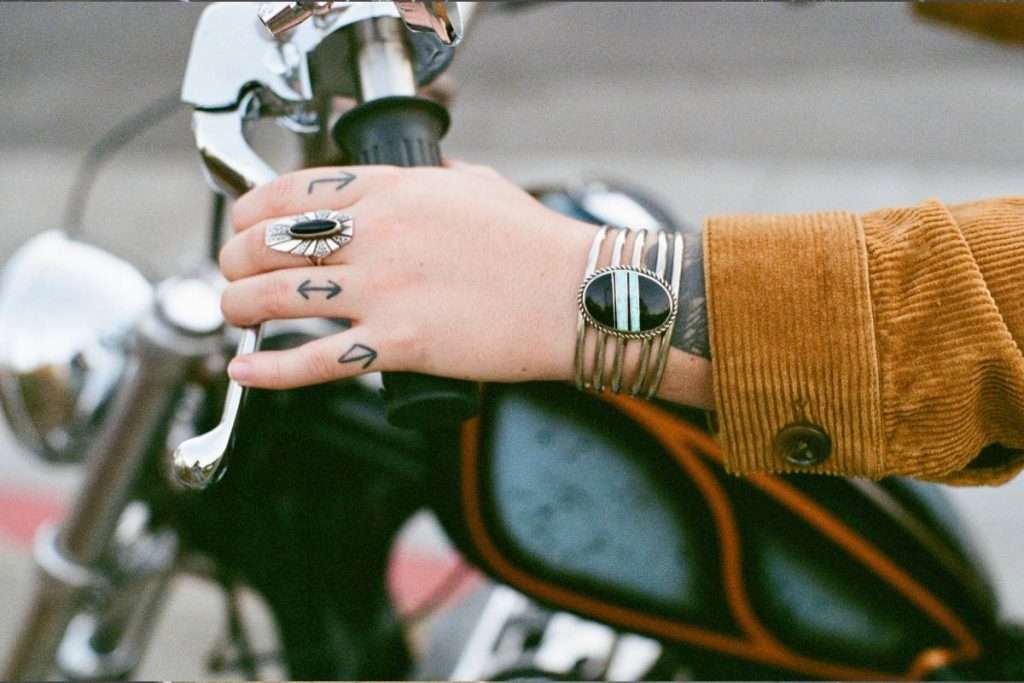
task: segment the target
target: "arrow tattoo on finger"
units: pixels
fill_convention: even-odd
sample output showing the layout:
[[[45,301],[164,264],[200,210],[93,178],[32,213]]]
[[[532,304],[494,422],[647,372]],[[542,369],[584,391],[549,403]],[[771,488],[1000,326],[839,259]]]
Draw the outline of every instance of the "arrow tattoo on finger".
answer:
[[[378,355],[377,351],[363,344],[355,343],[342,356],[338,358],[338,362],[342,364],[363,361],[362,369],[367,369],[374,361]]]
[[[306,300],[310,299],[309,292],[327,292],[326,300],[332,299],[342,292],[342,288],[335,282],[328,279],[328,285],[323,287],[313,286],[311,280],[306,280],[300,284],[297,290],[300,295]]]
[[[340,176],[331,178],[324,178],[311,181],[308,186],[307,194],[313,194],[314,186],[320,183],[338,183],[334,189],[338,192],[357,178],[354,174],[342,172]]]

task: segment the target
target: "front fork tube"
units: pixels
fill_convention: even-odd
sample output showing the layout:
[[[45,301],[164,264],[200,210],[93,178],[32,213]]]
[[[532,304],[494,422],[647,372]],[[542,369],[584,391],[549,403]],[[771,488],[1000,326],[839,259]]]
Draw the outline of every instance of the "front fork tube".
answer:
[[[126,509],[108,560],[104,562],[108,579],[105,589],[83,597],[82,609],[71,618],[56,654],[57,669],[69,680],[109,680],[129,678],[139,665],[172,577],[178,548],[178,534],[168,529],[154,531],[136,522],[136,518],[149,516],[144,503],[132,502]]]
[[[148,627],[146,612],[154,612],[173,564],[177,539],[165,532],[154,534],[145,527],[133,537],[124,531],[137,483],[148,459],[164,451],[154,447],[163,433],[182,386],[202,360],[220,352],[221,332],[198,336],[181,333],[154,307],[136,329],[132,354],[122,383],[111,403],[105,425],[86,454],[87,472],[68,515],[59,528],[41,532],[35,545],[39,584],[2,677],[6,680],[42,680],[50,678],[58,664],[70,667],[67,675],[87,678],[127,676],[130,671],[88,671],[94,667],[133,668],[138,658],[116,652],[120,644],[136,641]],[[138,558],[143,547],[156,553],[150,565]],[[90,647],[80,647],[84,636]]]

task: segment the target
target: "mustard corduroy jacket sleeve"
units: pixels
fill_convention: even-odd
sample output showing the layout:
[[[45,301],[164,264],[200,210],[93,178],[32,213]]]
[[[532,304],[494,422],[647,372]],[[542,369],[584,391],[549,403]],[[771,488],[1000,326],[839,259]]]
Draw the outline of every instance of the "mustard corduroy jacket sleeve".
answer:
[[[1024,198],[1008,198],[951,206],[932,200],[915,207],[883,210],[863,215],[835,213],[717,217],[705,223],[705,261],[716,408],[727,468],[736,473],[804,471],[871,477],[902,475],[959,484],[1003,483],[1024,467],[1024,360],[1018,343],[1024,341]],[[787,460],[780,436],[790,425],[811,425],[826,434],[830,445],[826,457],[813,465],[796,465]]]

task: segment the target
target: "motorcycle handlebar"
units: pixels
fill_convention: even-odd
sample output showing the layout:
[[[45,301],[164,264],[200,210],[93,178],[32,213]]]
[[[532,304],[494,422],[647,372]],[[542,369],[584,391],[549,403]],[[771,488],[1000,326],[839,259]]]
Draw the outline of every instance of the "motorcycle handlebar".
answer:
[[[444,107],[430,100],[413,96],[392,96],[369,101],[352,109],[339,119],[332,130],[332,136],[346,158],[347,163],[363,165],[384,164],[406,167],[421,166],[440,166],[441,160],[439,144],[449,125],[449,116]],[[454,427],[475,414],[478,408],[479,394],[476,384],[466,381],[408,373],[383,373],[384,391],[388,419],[397,426],[425,430]]]

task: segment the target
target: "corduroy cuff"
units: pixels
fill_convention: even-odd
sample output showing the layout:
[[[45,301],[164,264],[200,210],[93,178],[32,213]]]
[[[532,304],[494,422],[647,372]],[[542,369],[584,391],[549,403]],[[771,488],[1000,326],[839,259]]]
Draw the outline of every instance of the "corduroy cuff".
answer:
[[[821,213],[805,215],[753,215],[710,218],[705,224],[705,270],[715,397],[726,468],[733,473],[768,472],[811,472],[874,477],[886,472],[879,392],[879,370],[863,227],[858,217],[847,213]],[[802,466],[791,451],[795,442],[786,435],[803,434],[791,425],[820,429],[830,441],[826,457]]]

